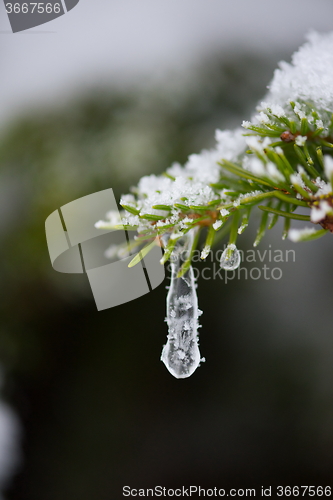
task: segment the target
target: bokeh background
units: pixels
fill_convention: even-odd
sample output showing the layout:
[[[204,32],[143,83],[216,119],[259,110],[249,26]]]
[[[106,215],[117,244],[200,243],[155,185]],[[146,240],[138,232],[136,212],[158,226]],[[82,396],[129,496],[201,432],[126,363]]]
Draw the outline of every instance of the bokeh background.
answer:
[[[301,244],[281,240],[282,227],[278,225],[264,238],[260,249],[295,249],[297,261],[282,263],[282,280],[198,280],[199,306],[203,310],[200,349],[207,360],[189,380],[174,380],[159,359],[166,338],[165,299],[167,281],[150,294],[113,309],[97,312],[86,276],[57,274],[50,265],[44,231],[45,218],[55,209],[81,196],[112,187],[118,199],[145,174],[162,172],[174,161],[185,162],[188,155],[213,146],[215,128],[232,128],[251,115],[256,104],[263,96],[279,59],[289,60],[310,29],[327,31],[333,28],[333,5],[331,0],[297,0],[291,1],[236,0],[141,0],[81,0],[77,7],[62,18],[28,32],[12,35],[3,4],[0,8],[1,95],[0,100],[0,277],[2,291],[0,305],[0,363],[2,367],[2,402],[0,408],[0,479],[5,500],[110,500],[122,498],[122,486],[140,487],[198,485],[203,487],[244,488],[280,485],[333,485],[333,409],[332,238]],[[243,251],[252,248],[258,215],[253,214],[253,224],[238,242]]]

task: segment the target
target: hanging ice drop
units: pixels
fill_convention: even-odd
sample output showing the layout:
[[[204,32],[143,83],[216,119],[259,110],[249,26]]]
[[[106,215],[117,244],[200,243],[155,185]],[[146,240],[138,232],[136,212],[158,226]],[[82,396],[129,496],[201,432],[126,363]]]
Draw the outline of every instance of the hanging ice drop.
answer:
[[[220,261],[220,266],[225,270],[234,270],[238,268],[240,264],[241,260],[241,257],[239,252],[237,248],[234,244],[229,244],[223,252]]]
[[[184,252],[192,243],[193,234],[188,233],[178,241],[175,247],[171,264],[171,282],[167,297],[167,315],[168,333],[167,342],[162,351],[161,359],[171,374],[178,379],[190,377],[200,364],[201,358],[198,343],[198,317],[201,312],[198,309],[197,295],[195,287],[195,282],[192,265],[188,270],[181,278],[177,278],[178,271],[186,258]]]

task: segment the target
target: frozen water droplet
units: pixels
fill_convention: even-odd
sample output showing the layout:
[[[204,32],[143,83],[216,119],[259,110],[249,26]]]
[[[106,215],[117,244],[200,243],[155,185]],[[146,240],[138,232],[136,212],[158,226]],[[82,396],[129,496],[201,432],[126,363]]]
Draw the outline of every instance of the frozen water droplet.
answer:
[[[237,248],[234,244],[229,244],[224,251],[221,257],[220,262],[220,266],[225,270],[234,270],[238,268],[241,262],[241,257],[239,252]]]
[[[184,261],[182,257],[183,253],[178,253],[178,259],[171,262],[171,283],[167,297],[167,313],[168,335],[167,342],[162,351],[161,359],[171,374],[178,379],[190,377],[200,364],[201,357],[198,345],[198,319],[199,313],[194,274],[191,266],[182,278],[177,278],[177,274]],[[179,245],[183,250],[190,247],[192,240],[192,235],[188,233],[186,236],[186,241],[179,242]]]

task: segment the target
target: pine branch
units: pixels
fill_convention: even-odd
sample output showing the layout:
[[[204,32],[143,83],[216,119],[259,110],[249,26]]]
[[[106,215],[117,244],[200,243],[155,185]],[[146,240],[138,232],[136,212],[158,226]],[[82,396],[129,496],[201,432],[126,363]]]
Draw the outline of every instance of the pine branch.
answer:
[[[333,201],[332,190],[333,168],[333,103],[324,101],[328,92],[320,87],[315,88],[319,98],[313,98],[312,81],[304,89],[304,95],[308,92],[312,93],[307,100],[298,96],[286,106],[284,99],[279,100],[278,89],[274,95],[275,104],[263,103],[258,109],[258,115],[250,122],[245,120],[242,125],[248,133],[237,130],[217,133],[217,146],[215,150],[192,156],[184,167],[173,166],[161,176],[144,177],[130,195],[123,196],[121,202],[123,209],[122,223],[114,224],[113,228],[137,230],[143,243],[150,238],[156,238],[140,251],[141,256],[155,244],[161,244],[168,239],[162,264],[171,258],[176,242],[191,231],[197,231],[190,255],[199,243],[199,232],[206,232],[202,253],[203,260],[215,243],[229,234],[229,245],[234,245],[238,236],[252,223],[249,219],[251,207],[258,206],[263,213],[254,245],[259,244],[267,229],[272,229],[280,217],[285,220],[283,237],[289,234],[291,220],[305,221],[321,226],[317,236],[311,235],[310,240],[333,231]],[[299,86],[306,78],[301,62],[298,62],[297,73],[293,73],[293,78],[299,78]],[[294,212],[296,206],[308,209],[308,215],[301,215]],[[181,270],[186,272],[191,262],[191,254]],[[98,227],[110,228],[110,221],[100,222]],[[164,234],[170,235],[166,240],[159,238]],[[130,266],[140,261],[136,256]],[[288,69],[284,69],[287,79],[289,78]],[[333,34],[329,41],[333,45]],[[305,236],[298,241],[309,239]],[[229,217],[232,223],[228,224]]]

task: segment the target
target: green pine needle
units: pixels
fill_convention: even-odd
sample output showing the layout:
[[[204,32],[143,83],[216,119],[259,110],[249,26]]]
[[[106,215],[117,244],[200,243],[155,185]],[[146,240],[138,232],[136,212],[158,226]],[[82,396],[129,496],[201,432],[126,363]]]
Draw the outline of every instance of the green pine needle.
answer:
[[[264,206],[258,206],[259,209],[275,214],[279,216],[296,220],[308,221],[310,222],[311,221],[309,216],[307,216],[299,214],[292,214],[288,212],[275,209],[270,207]]]
[[[135,266],[137,264],[151,251],[154,246],[156,246],[156,241],[154,240],[153,242],[149,243],[140,250],[134,257],[130,262],[128,265],[129,268],[131,268]]]

